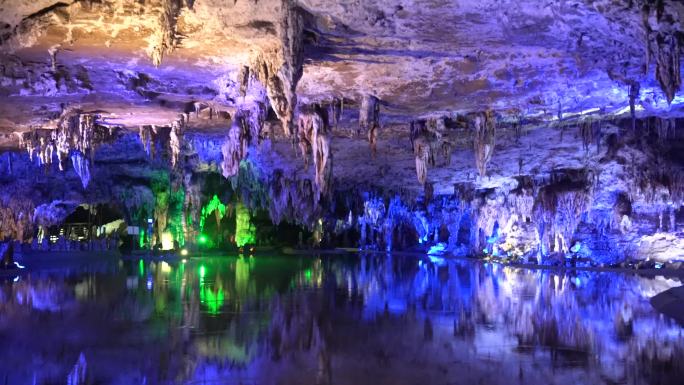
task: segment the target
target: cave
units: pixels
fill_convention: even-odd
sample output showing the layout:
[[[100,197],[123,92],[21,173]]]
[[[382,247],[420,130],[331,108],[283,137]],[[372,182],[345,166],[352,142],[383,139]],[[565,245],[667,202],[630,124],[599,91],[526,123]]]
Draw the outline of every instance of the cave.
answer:
[[[98,0],[0,0],[0,384],[304,384],[581,383],[678,384],[683,377],[684,341],[684,96],[681,85],[684,3],[678,0],[479,0]]]

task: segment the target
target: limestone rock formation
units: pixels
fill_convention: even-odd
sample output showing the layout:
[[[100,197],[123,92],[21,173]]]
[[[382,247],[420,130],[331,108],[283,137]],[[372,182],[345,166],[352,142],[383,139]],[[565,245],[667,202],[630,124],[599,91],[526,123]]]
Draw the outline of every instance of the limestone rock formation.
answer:
[[[83,206],[111,205],[126,224],[146,229],[151,218],[153,230],[140,240],[155,243],[172,233],[175,242],[194,241],[200,233],[203,207],[216,195],[222,204],[243,203],[248,213],[267,216],[278,227],[287,221],[323,245],[438,249],[457,254],[551,262],[567,255],[609,265],[644,260],[671,261],[679,244],[684,190],[681,78],[684,6],[675,0],[617,2],[608,0],[551,2],[541,8],[536,0],[408,3],[399,1],[262,0],[256,1],[181,0],[72,2],[0,0],[0,234],[29,243]]]

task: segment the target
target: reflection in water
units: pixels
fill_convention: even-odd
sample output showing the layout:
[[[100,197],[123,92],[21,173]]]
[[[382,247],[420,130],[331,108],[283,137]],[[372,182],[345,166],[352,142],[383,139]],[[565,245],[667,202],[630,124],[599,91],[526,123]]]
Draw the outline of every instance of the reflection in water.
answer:
[[[302,384],[413,383],[607,383],[666,384],[683,378],[684,343],[681,326],[654,312],[648,298],[680,283],[660,277],[647,278],[609,273],[580,272],[559,274],[551,271],[521,269],[470,261],[421,260],[385,255],[353,257],[260,257],[191,258],[185,262],[129,261],[97,270],[28,276],[1,284],[0,298],[0,384],[63,384],[82,353],[91,383],[114,384],[275,383]]]

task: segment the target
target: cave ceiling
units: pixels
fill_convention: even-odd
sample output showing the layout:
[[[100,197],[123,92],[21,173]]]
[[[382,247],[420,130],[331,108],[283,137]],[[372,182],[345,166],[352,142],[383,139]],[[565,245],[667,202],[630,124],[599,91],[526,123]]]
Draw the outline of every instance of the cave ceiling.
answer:
[[[639,83],[638,110],[677,114],[679,80],[666,76],[661,82],[658,73],[678,64],[684,3],[672,1],[550,1],[528,0],[502,1],[360,1],[302,0],[294,3],[277,0],[219,0],[95,1],[4,0],[0,2],[0,30],[2,53],[0,125],[4,133],[25,130],[32,126],[49,124],[64,104],[76,104],[87,110],[98,111],[112,123],[127,126],[168,123],[196,102],[231,110],[240,101],[238,73],[261,55],[274,62],[298,61],[284,56],[302,56],[301,79],[294,80],[300,102],[322,101],[338,96],[353,108],[365,93],[380,98],[385,116],[404,120],[423,116],[460,113],[492,109],[504,117],[528,116],[551,120],[590,110],[608,114],[623,111],[628,105],[630,84]],[[302,20],[301,32],[288,25],[288,8]],[[288,40],[302,40],[293,53]],[[668,87],[673,98],[668,104]]]

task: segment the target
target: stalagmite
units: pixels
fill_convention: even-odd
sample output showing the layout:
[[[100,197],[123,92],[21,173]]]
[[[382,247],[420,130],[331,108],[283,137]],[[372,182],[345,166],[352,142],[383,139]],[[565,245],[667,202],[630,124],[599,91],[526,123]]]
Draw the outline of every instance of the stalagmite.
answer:
[[[475,114],[471,121],[471,126],[474,131],[474,147],[476,167],[477,167],[480,177],[484,177],[486,174],[486,168],[493,154],[495,145],[495,134],[496,124],[494,115],[492,111],[488,109],[488,111]]]

